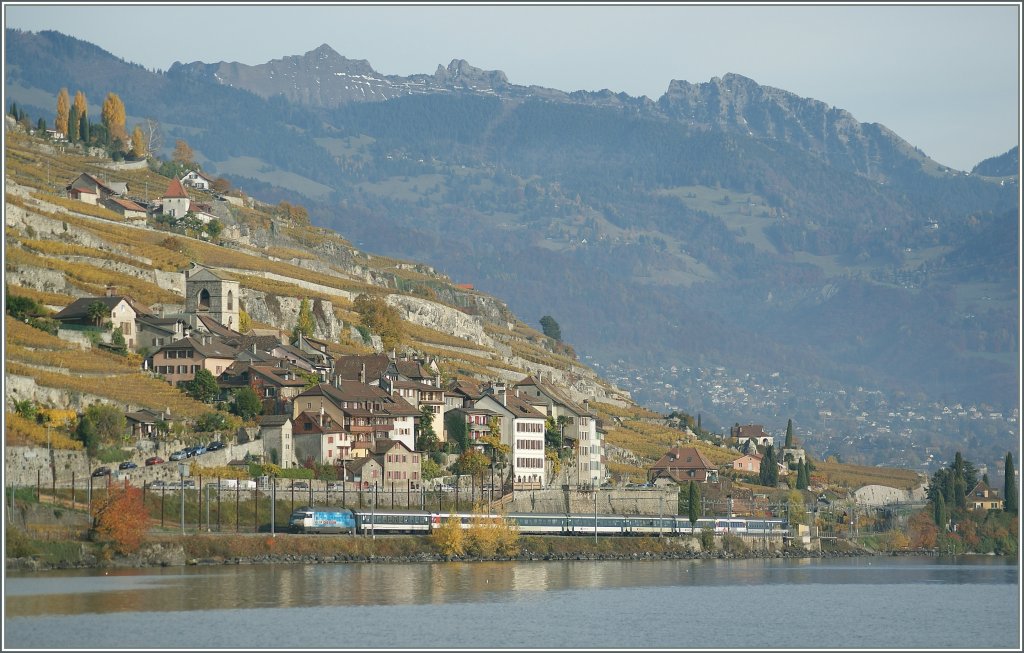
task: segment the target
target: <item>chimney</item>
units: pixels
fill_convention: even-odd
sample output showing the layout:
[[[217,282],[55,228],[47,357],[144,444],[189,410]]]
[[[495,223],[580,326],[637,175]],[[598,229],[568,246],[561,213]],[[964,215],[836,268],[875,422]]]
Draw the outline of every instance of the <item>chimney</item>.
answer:
[[[116,286],[111,285],[107,285],[105,291],[105,296],[110,297],[114,296],[116,290]]]
[[[500,398],[502,405],[507,405],[507,395],[506,384],[503,382],[499,383],[494,383],[494,390],[496,397]]]
[[[324,408],[322,402],[321,403],[319,415],[319,420],[321,429],[323,428],[324,422]]]
[[[589,413],[590,412],[589,399],[584,399],[583,402],[583,407],[584,411]]]
[[[359,382],[365,384],[366,382],[366,368],[365,363],[361,363],[361,367],[359,375]]]

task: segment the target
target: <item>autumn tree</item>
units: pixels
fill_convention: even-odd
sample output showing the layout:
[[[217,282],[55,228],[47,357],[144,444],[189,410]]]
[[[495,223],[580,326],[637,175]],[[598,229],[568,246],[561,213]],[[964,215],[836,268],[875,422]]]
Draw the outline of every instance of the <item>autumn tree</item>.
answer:
[[[85,95],[83,91],[80,90],[76,92],[74,99],[73,105],[78,111],[78,115],[80,118],[88,115],[88,103]]]
[[[111,92],[106,96],[101,109],[101,121],[107,131],[107,137],[108,143],[114,143],[119,139],[122,144],[126,143],[128,138],[126,128],[126,111],[123,102],[117,94]]]
[[[175,143],[175,147],[172,154],[172,160],[175,162],[187,167],[191,167],[194,166],[194,154],[192,148],[183,139],[177,139]]]
[[[62,87],[59,92],[57,99],[55,126],[56,131],[60,132],[66,135],[68,134],[68,126],[70,106],[70,97],[66,87]]]
[[[308,298],[304,297],[301,301],[297,321],[292,333],[292,344],[297,343],[300,335],[307,338],[313,336],[315,328],[315,322]]]
[[[360,316],[362,325],[380,336],[385,350],[397,347],[400,343],[404,335],[403,323],[397,310],[380,297],[362,293],[354,299],[353,308]]]
[[[460,518],[453,514],[442,520],[440,525],[432,530],[430,536],[430,542],[443,556],[462,556],[465,550],[465,536]]]
[[[132,154],[136,159],[141,159],[149,155],[149,149],[145,134],[141,126],[140,125],[136,125],[133,130],[131,138]]]
[[[94,527],[100,538],[110,542],[119,553],[128,554],[136,552],[140,547],[149,528],[149,517],[144,504],[141,490],[133,486],[123,487],[115,484],[105,498],[97,507],[94,517]]]
[[[239,332],[243,334],[249,333],[252,329],[252,321],[250,315],[246,311],[239,309]]]
[[[474,448],[469,448],[461,454],[452,467],[452,471],[461,475],[468,475],[477,478],[482,481],[483,475],[489,468],[490,461],[483,453]]]

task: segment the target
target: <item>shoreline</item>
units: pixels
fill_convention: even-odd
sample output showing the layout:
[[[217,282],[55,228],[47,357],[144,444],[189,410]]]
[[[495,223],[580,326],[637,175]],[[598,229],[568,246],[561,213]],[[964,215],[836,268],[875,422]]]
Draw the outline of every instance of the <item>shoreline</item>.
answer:
[[[85,555],[81,561],[49,561],[37,556],[5,559],[6,571],[43,572],[73,569],[137,569],[179,567],[210,567],[273,564],[428,564],[452,562],[513,562],[517,563],[567,561],[720,560],[787,559],[819,559],[865,557],[940,557],[934,550],[907,550],[883,552],[864,550],[834,551],[807,550],[793,547],[777,550],[761,550],[733,553],[720,550],[713,551],[637,552],[587,552],[535,553],[525,550],[515,556],[497,556],[483,557],[470,555],[454,556],[424,552],[408,555],[269,553],[244,556],[218,556],[188,557],[180,545],[167,547],[157,544],[135,554],[114,557],[106,559],[93,555]]]

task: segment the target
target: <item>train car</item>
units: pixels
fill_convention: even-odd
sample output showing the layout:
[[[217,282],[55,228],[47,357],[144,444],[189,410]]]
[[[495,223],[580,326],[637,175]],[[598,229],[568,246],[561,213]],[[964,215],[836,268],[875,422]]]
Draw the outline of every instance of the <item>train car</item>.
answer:
[[[289,522],[290,528],[293,533],[353,533],[357,525],[352,510],[344,508],[312,507],[302,507],[297,509],[290,515]]]
[[[424,534],[429,533],[432,527],[431,513],[420,511],[358,510],[355,514],[357,532],[364,534],[378,533],[383,534],[399,533],[404,534]]]

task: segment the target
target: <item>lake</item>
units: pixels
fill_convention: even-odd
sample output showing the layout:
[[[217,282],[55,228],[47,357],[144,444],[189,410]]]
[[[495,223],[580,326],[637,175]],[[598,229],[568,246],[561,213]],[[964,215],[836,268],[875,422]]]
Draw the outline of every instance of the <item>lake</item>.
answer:
[[[779,648],[951,648],[1020,649],[1020,575],[1015,559],[975,556],[951,558],[897,557],[725,560],[506,562],[399,564],[250,565],[118,570],[83,570],[34,573],[8,572],[5,581],[5,648],[83,649],[198,648],[519,648]]]

